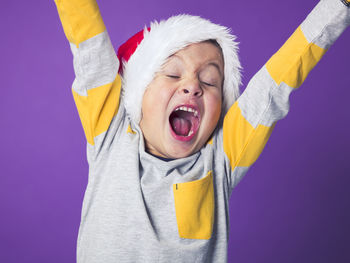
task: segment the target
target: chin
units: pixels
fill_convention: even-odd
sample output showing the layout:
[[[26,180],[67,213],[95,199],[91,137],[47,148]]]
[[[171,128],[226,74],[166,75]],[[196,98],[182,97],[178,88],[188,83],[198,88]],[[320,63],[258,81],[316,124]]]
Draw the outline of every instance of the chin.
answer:
[[[193,152],[180,152],[175,154],[173,154],[175,155],[170,158],[174,158],[178,159],[181,158],[185,158],[193,154]]]
[[[173,148],[168,150],[171,150],[168,152],[169,158],[184,158],[189,156],[199,151],[200,149],[201,148],[197,149],[197,147],[193,147],[193,146],[189,148],[182,145],[182,146],[175,147],[171,147]]]

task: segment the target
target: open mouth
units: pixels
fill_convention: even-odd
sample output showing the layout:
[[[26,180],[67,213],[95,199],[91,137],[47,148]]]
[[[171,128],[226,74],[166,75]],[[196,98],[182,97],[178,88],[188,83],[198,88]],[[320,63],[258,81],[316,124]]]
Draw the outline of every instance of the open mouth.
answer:
[[[191,106],[177,106],[169,116],[169,121],[171,129],[172,135],[178,140],[184,141],[188,141],[192,139],[196,134],[198,130],[200,121],[199,111],[195,108]]]

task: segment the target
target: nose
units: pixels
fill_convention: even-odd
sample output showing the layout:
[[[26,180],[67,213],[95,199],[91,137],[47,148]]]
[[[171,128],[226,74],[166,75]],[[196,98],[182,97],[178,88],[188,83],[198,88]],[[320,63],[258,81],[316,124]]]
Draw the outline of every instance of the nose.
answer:
[[[187,95],[197,97],[199,97],[203,95],[203,91],[198,80],[193,80],[185,83],[182,86],[180,90],[181,93]]]

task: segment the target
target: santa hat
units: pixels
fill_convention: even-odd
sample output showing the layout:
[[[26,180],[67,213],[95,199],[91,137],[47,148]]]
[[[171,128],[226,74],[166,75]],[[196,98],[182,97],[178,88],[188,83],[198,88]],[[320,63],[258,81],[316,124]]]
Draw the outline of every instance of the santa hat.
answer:
[[[184,15],[177,15],[169,18],[169,19],[151,23],[150,27],[139,32],[122,45],[118,50],[118,57],[121,64],[119,70],[122,77],[122,97],[127,114],[138,124],[141,119],[142,98],[146,88],[168,57],[192,43],[196,43],[208,40],[215,40],[220,46],[222,50],[224,61],[223,105],[222,112],[224,115],[239,96],[239,87],[241,83],[240,64],[237,53],[238,49],[235,36],[231,34],[228,28],[211,22],[198,16]]]

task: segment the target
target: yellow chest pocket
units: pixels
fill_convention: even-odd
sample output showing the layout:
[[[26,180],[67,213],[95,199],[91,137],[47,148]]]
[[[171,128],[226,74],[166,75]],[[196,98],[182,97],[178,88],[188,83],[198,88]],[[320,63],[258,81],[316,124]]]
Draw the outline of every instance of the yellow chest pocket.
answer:
[[[212,171],[209,171],[205,177],[199,180],[183,183],[173,184],[173,188],[175,204],[176,216],[179,234],[180,238],[197,239],[210,239],[212,232],[214,220],[214,192]]]

